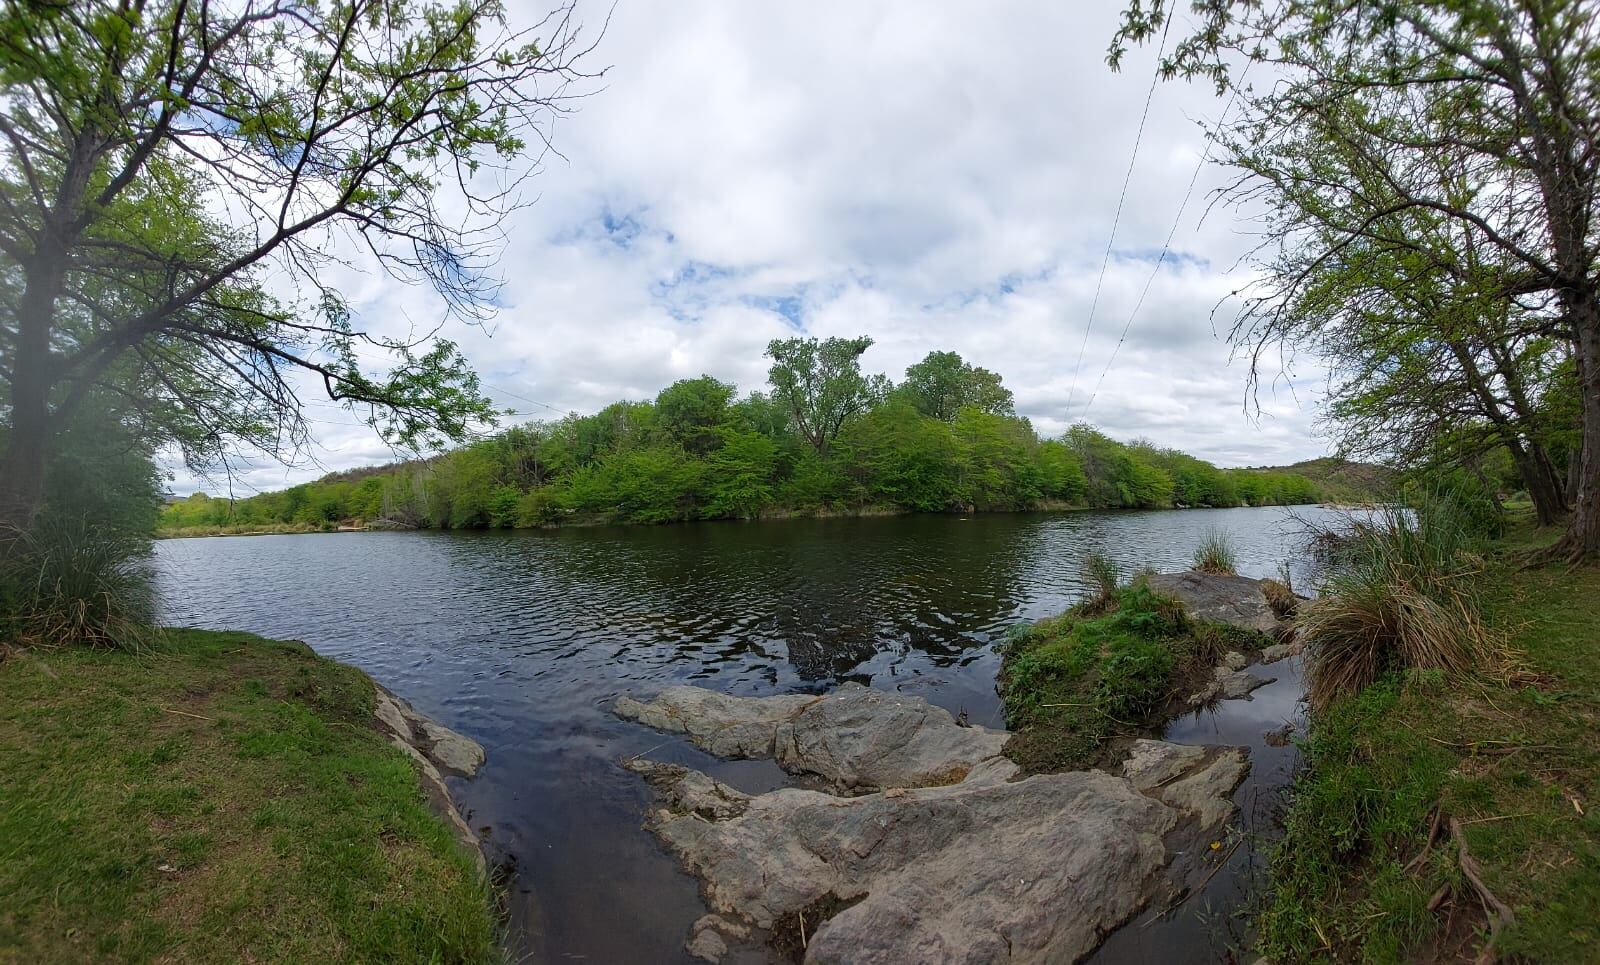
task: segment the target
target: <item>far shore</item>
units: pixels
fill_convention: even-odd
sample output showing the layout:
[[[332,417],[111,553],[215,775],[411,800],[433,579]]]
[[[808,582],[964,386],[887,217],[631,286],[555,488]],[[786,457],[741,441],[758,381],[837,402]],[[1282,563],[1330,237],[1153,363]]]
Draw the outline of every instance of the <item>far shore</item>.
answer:
[[[436,531],[485,531],[491,529],[530,531],[618,526],[635,527],[650,525],[665,526],[699,523],[758,523],[810,519],[837,519],[890,517],[916,515],[956,516],[1050,512],[1147,512],[1184,510],[1316,506],[1333,509],[1365,509],[1378,503],[1318,503],[1245,505],[1229,507],[1188,506],[1144,507],[1102,507],[1048,500],[1016,508],[978,510],[971,507],[932,512],[889,506],[870,506],[851,509],[838,508],[800,511],[774,510],[752,518],[724,518],[676,521],[657,524],[631,523],[609,514],[591,514],[533,527],[476,527],[457,530],[445,529]],[[310,524],[268,524],[234,527],[192,527],[180,529],[161,528],[155,531],[156,539],[174,539],[278,535],[297,535],[436,530],[432,527],[418,527],[387,521],[371,523],[345,521],[335,526],[318,527]]]

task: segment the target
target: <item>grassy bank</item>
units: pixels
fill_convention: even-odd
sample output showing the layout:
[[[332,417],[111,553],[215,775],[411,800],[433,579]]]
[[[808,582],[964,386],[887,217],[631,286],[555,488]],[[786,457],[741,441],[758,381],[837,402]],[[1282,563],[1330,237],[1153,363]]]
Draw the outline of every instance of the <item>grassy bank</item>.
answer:
[[[380,736],[372,719],[373,684],[361,671],[317,657],[302,644],[267,641],[246,634],[172,630],[155,652],[65,650],[12,653],[0,667],[0,961],[374,961],[479,962],[499,960],[491,891],[439,819],[429,811],[410,761]]]
[[[1153,592],[1141,579],[1126,587],[1114,587],[1108,579],[1100,594],[1059,615],[1013,631],[1005,650],[1000,677],[1008,727],[1015,733],[1005,752],[1031,774],[1090,767],[1099,761],[1114,737],[1148,733],[1167,719],[1176,705],[1201,688],[1224,651],[1258,649],[1271,640],[1247,630],[1192,621],[1181,603]]]
[[[1520,655],[1524,672],[1511,681],[1447,681],[1437,673],[1394,674],[1331,706],[1319,719],[1305,748],[1308,768],[1297,784],[1284,838],[1272,860],[1272,890],[1260,921],[1263,952],[1274,961],[1445,961],[1477,958],[1490,932],[1484,902],[1462,869],[1461,841],[1487,890],[1511,910],[1493,943],[1500,955],[1542,962],[1600,961],[1600,570],[1518,569],[1511,554],[1544,538],[1523,524],[1497,545],[1484,580],[1486,618]]]

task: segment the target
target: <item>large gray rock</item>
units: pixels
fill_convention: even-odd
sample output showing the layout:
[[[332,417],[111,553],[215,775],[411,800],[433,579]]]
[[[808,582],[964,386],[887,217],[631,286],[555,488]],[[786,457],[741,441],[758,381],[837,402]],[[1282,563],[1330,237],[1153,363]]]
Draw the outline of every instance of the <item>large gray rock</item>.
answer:
[[[849,682],[825,697],[791,695],[757,698],[736,697],[690,686],[669,687],[648,703],[622,696],[614,705],[616,714],[664,730],[686,734],[697,746],[721,757],[774,758],[786,771],[821,775],[843,791],[946,785],[963,781],[977,766],[1000,756],[1009,734],[1004,731],[958,724],[948,712],[917,697],[890,694]]]
[[[1034,776],[1019,782],[966,782],[950,786],[891,791],[848,799],[791,787],[750,798],[675,766],[635,760],[627,766],[645,775],[669,803],[650,819],[650,827],[701,883],[713,912],[746,920],[763,929],[797,925],[799,917],[825,900],[854,902],[811,934],[804,959],[809,962],[1071,962],[1093,950],[1104,933],[1134,915],[1161,881],[1167,855],[1161,839],[1179,820],[1177,809],[1142,794],[1124,779],[1093,771]],[[745,806],[737,816],[711,821],[701,815],[741,796]],[[717,950],[702,930],[696,933],[697,953]]]
[[[686,767],[630,758],[624,766],[645,776],[665,802],[646,822],[700,883],[712,914],[697,922],[685,947],[697,957],[716,962],[750,938],[747,927],[804,934],[808,962],[1048,962],[1077,960],[1152,899],[1165,899],[1175,865],[1188,850],[1167,851],[1169,832],[1207,829],[1233,813],[1232,794],[1248,767],[1242,750],[1135,741],[1120,776],[1092,770],[1017,779],[1019,768],[1000,754],[1006,732],[963,727],[925,701],[847,685],[829,697],[734,698],[690,687],[673,687],[651,701],[618,700],[617,714],[689,735],[700,746],[744,756],[772,756],[789,769],[822,775],[849,797],[792,787],[752,796]]]
[[[1192,618],[1203,621],[1232,625],[1271,634],[1278,632],[1283,624],[1268,604],[1259,580],[1233,575],[1189,571],[1175,574],[1158,574],[1148,577],[1149,586],[1157,592],[1180,600]]]

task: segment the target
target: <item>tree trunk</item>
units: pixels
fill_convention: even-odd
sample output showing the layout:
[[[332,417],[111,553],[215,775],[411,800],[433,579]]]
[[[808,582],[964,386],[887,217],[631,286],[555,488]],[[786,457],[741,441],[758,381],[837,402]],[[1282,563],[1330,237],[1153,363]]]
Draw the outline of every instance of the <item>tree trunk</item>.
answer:
[[[1593,562],[1600,559],[1600,303],[1596,299],[1596,292],[1591,289],[1577,294],[1569,308],[1577,342],[1577,364],[1582,417],[1582,442],[1575,509],[1566,534],[1555,550],[1574,562]]]
[[[63,278],[62,258],[53,250],[44,254],[26,276],[26,286],[19,307],[18,330],[11,362],[11,424],[5,454],[0,460],[0,530],[10,536],[25,530],[31,523],[41,503],[49,447],[54,435],[49,404],[52,385],[50,339],[55,299]]]

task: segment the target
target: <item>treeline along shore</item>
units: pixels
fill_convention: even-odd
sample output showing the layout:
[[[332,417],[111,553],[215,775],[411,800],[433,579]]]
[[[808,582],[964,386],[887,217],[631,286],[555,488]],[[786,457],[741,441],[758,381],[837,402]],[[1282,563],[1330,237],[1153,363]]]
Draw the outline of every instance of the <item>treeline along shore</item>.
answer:
[[[1009,511],[1037,508],[1169,508],[1312,503],[1325,496],[1312,477],[1292,471],[1220,468],[1199,458],[1144,442],[1121,443],[1082,423],[1058,438],[1041,438],[1028,419],[1019,416],[1000,376],[939,351],[907,369],[902,383],[861,375],[859,361],[870,339],[773,341],[769,390],[739,396],[735,386],[708,376],[674,382],[651,401],[615,402],[593,415],[519,425],[430,459],[334,474],[315,482],[239,500],[197,495],[167,505],[159,523],[163,535],[329,529],[341,526],[471,529],[551,526],[576,523],[643,523],[881,512]]]

